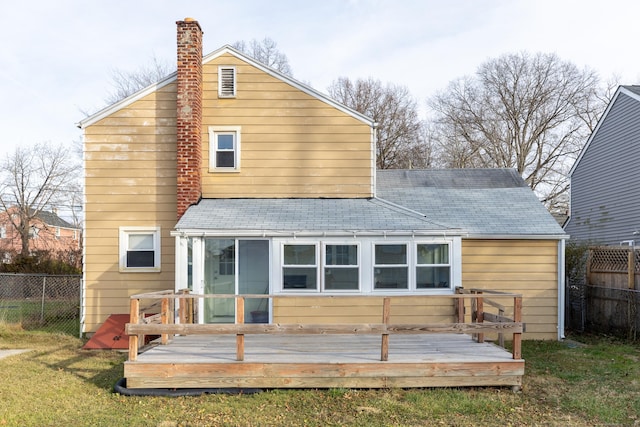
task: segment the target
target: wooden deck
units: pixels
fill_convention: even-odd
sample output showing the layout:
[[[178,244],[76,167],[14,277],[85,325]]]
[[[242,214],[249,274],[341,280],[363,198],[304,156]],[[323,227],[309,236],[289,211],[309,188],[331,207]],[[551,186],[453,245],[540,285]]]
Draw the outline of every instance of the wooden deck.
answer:
[[[521,386],[525,360],[514,360],[511,353],[491,343],[476,343],[468,334],[440,334],[436,335],[402,335],[390,337],[389,361],[380,361],[380,338],[375,336],[315,335],[274,336],[264,335],[246,336],[245,361],[236,361],[236,341],[234,336],[177,336],[166,345],[156,346],[139,354],[137,360],[125,362],[124,372],[128,388],[332,388],[337,387],[360,388],[470,386]]]
[[[525,363],[520,354],[520,336],[524,326],[519,321],[521,298],[516,296],[515,301],[517,321],[475,310],[473,315],[481,320],[465,324],[462,301],[470,295],[448,296],[459,309],[456,322],[444,324],[393,324],[388,322],[389,299],[385,297],[383,323],[354,325],[264,324],[244,324],[241,316],[236,324],[219,325],[171,323],[167,313],[173,311],[165,293],[163,299],[162,324],[139,322],[139,296],[132,297],[132,323],[126,325],[130,340],[129,360],[124,365],[125,386],[131,389],[148,388],[186,389],[191,388],[376,388],[397,387],[406,388],[476,386],[521,386]],[[484,333],[513,333],[514,354],[490,342],[484,342]],[[144,342],[143,335],[162,333],[159,345],[139,350],[137,343]],[[487,300],[482,296],[472,295],[480,309]],[[242,308],[243,300],[239,296],[238,307]]]

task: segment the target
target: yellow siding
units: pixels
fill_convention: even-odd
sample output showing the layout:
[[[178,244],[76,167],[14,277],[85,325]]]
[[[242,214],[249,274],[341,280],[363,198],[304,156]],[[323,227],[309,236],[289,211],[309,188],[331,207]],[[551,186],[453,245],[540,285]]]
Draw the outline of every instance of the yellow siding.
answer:
[[[558,308],[557,303],[557,241],[509,240],[462,240],[462,282],[465,289],[479,288],[523,294],[523,320],[526,324],[525,339],[557,339]],[[382,298],[352,298],[339,299],[287,298],[276,300],[273,310],[274,322],[287,323],[365,323],[382,321]],[[454,313],[453,302],[449,299],[430,296],[409,298],[392,298],[391,323],[425,323],[452,322]],[[508,308],[506,316],[512,316],[513,298],[492,297],[492,299]],[[467,321],[469,321],[470,307],[467,303]],[[497,313],[492,309],[487,307],[487,311]]]
[[[176,222],[175,85],[169,85],[85,129],[85,267],[85,331],[92,332],[112,313],[129,313],[129,295],[141,292],[174,288],[174,239],[169,234]],[[161,226],[161,273],[119,273],[119,226]]]
[[[342,323],[376,323],[382,321],[382,311],[383,297],[378,298],[338,297],[334,299],[318,298],[290,298],[276,299],[273,309],[274,323],[315,323],[319,324]],[[428,296],[407,297],[391,298],[391,304],[390,323],[426,323],[453,322],[452,317],[454,313],[453,302],[449,299],[439,299]]]
[[[557,241],[515,240],[462,240],[462,278],[463,286],[468,289],[477,288],[519,293],[523,294],[523,320],[526,324],[525,339],[557,339],[558,307],[558,272],[557,259],[558,253]]]
[[[222,55],[204,66],[203,111],[203,197],[368,197],[372,196],[372,173],[373,157],[371,129],[368,125],[230,55]],[[241,169],[239,173],[209,172],[209,126],[241,126]],[[235,66],[237,77],[237,97],[233,99],[217,99],[218,65]]]
[[[223,56],[205,65],[203,88],[203,197],[371,197],[373,185],[373,154],[370,126],[232,56]],[[85,195],[86,199],[85,268],[85,331],[94,331],[111,313],[128,313],[128,296],[133,293],[174,288],[174,240],[169,234],[176,224],[176,84],[172,83],[115,112],[85,128]],[[162,264],[161,273],[119,273],[118,268],[119,226],[161,226]],[[209,156],[209,126],[241,126],[241,171],[237,173],[210,173],[208,168]],[[237,71],[237,99],[217,99],[217,65],[234,65]]]

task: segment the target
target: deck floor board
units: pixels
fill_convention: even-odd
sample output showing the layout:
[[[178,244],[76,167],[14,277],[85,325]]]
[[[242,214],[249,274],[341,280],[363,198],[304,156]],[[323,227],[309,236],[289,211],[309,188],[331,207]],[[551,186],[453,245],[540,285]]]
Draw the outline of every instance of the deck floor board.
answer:
[[[380,337],[376,336],[316,335],[272,336],[262,335],[245,336],[245,362],[275,363],[280,362],[319,363],[362,363],[380,361]],[[390,337],[389,361],[410,363],[429,362],[462,362],[505,361],[512,360],[512,354],[490,342],[476,343],[470,336],[462,334],[443,334],[439,335],[399,335]],[[235,336],[194,336],[175,336],[168,345],[152,347],[138,356],[138,363],[168,363],[187,360],[191,363],[214,363],[236,362],[235,345]]]

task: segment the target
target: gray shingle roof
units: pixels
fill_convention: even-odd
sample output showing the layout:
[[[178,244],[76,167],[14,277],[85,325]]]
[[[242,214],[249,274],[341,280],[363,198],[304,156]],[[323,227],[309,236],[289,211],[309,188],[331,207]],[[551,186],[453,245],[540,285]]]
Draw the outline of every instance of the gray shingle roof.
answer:
[[[177,231],[191,230],[232,231],[271,234],[281,232],[413,232],[458,234],[474,236],[564,236],[564,232],[517,173],[510,169],[459,169],[455,170],[386,170],[377,172],[377,198],[367,199],[202,199],[198,205],[190,207],[176,225]]]
[[[203,199],[196,205],[190,207],[177,224],[176,230],[200,229],[205,230],[232,230],[273,232],[278,231],[324,231],[331,232],[348,231],[403,231],[422,230],[441,231],[447,228],[430,221],[423,216],[395,206],[377,199]]]
[[[518,174],[512,169],[453,169],[449,170],[386,170],[377,172],[377,189],[378,197],[419,212],[431,220],[440,224],[462,228],[472,235],[564,235],[563,230]]]
[[[71,224],[58,216],[56,213],[48,211],[40,211],[37,216],[41,221],[50,226],[66,228],[72,228],[70,229],[76,228]]]

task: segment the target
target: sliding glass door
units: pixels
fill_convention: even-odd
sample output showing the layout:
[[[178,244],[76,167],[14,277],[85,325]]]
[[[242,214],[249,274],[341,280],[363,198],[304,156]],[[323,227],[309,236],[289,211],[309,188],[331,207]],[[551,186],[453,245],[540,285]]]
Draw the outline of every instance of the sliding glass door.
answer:
[[[263,295],[269,293],[270,262],[269,249],[269,240],[245,240],[212,238],[206,237],[201,239],[202,251],[194,251],[194,269],[199,269],[202,273],[202,280],[200,286],[196,286],[195,293],[201,293],[219,295]],[[199,321],[206,323],[235,323],[235,298],[205,298],[200,307]],[[248,298],[245,302],[245,323],[267,323],[269,319],[269,309],[270,305],[268,299]]]

